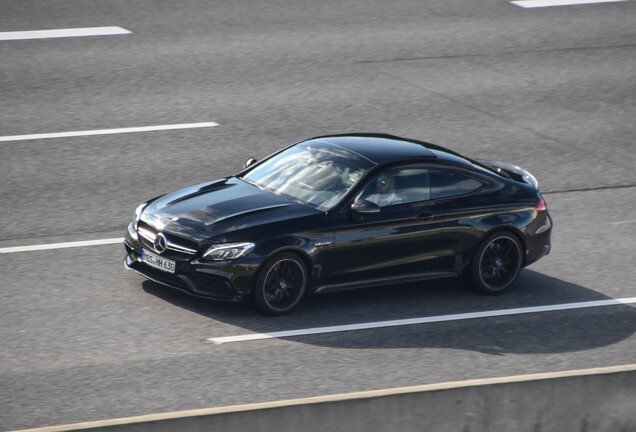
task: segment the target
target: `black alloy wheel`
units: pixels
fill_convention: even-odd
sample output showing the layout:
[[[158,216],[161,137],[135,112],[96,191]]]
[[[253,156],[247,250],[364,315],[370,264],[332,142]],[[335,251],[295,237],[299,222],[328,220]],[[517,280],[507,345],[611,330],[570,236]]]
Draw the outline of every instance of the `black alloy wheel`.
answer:
[[[293,309],[300,301],[305,293],[308,279],[306,266],[298,256],[292,253],[282,253],[269,260],[261,270],[255,286],[254,295],[254,299],[258,308],[264,313],[272,315],[281,315],[286,313]]]
[[[514,283],[518,276],[522,267],[522,247],[520,242],[515,235],[505,232],[499,232],[490,235],[483,241],[477,250],[471,264],[471,275],[474,286],[480,291],[490,294],[499,293],[504,291]]]

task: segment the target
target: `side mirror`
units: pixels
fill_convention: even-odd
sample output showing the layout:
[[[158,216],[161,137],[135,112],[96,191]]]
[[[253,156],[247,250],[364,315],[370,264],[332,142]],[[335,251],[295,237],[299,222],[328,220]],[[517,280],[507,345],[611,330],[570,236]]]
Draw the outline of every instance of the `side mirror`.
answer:
[[[362,199],[363,200],[356,201],[351,207],[350,213],[352,218],[355,222],[360,222],[364,221],[366,217],[376,214],[380,213],[380,207],[376,204],[370,201]]]
[[[253,157],[251,157],[247,159],[244,164],[244,167],[247,168],[257,162],[257,159]]]

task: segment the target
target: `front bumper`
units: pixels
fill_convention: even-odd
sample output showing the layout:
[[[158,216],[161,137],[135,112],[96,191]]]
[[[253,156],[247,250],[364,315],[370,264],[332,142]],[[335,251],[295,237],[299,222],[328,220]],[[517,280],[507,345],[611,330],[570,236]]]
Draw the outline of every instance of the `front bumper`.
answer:
[[[250,296],[253,279],[256,272],[257,266],[238,262],[206,262],[195,257],[187,258],[176,256],[165,257],[176,262],[175,274],[167,272],[154,268],[141,261],[142,247],[152,251],[149,247],[142,245],[139,240],[127,233],[124,242],[126,253],[123,264],[126,269],[132,270],[148,279],[166,286],[180,290],[194,296],[232,302],[247,301]]]

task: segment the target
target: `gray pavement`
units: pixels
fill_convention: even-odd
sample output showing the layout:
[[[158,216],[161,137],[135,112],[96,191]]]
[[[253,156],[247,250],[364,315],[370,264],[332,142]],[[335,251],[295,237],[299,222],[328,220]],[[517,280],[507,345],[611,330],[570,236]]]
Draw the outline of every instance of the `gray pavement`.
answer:
[[[631,305],[311,336],[215,346],[204,341],[217,336],[635,296],[636,151],[636,2],[526,10],[502,1],[293,2],[285,0],[267,2],[147,1],[96,2],[23,0],[4,2],[0,16],[0,31],[119,25],[134,32],[130,35],[0,42],[0,136],[210,121],[221,124],[215,128],[0,143],[0,247],[121,237],[136,205],[156,195],[239,171],[247,156],[261,157],[291,142],[316,135],[362,131],[385,132],[434,142],[474,157],[500,159],[528,168],[538,177],[555,222],[553,254],[527,269],[512,292],[494,297],[477,295],[457,281],[391,287],[309,298],[295,314],[277,318],[263,317],[248,307],[197,300],[163,288],[122,269],[123,247],[116,245],[0,255],[0,430],[410,385],[634,363],[636,319]]]

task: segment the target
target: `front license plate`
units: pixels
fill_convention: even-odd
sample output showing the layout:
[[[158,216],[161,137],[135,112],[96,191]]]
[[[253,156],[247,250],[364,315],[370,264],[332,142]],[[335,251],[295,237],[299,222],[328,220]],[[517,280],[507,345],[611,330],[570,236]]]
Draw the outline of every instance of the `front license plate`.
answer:
[[[149,252],[145,250],[142,250],[141,261],[144,262],[150,266],[169,273],[175,273],[175,268],[176,266],[175,261],[165,259]]]

